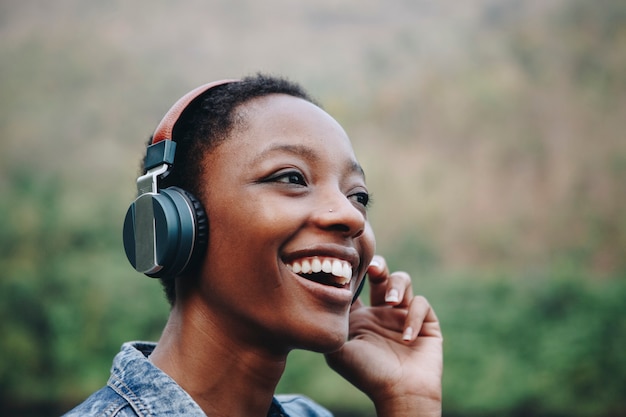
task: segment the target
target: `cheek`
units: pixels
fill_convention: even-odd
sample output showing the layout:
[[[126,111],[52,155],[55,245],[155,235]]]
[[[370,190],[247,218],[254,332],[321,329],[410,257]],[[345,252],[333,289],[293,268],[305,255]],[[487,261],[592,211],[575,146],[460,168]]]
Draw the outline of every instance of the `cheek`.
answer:
[[[232,209],[214,213],[213,218],[209,214],[211,225],[209,235],[209,243],[205,260],[202,279],[205,289],[205,293],[211,304],[232,311],[244,311],[253,305],[258,304],[258,300],[269,296],[270,289],[276,286],[275,280],[277,275],[276,264],[277,240],[271,231],[272,225],[258,215],[251,215],[240,208],[233,207]]]
[[[270,258],[275,258],[282,243],[292,233],[295,226],[292,218],[289,213],[271,204],[252,199],[239,199],[238,201],[216,207],[209,214],[209,247],[208,252],[213,261],[218,259],[220,263],[230,263],[232,268],[236,268],[237,264],[266,261]]]
[[[363,264],[366,270],[376,251],[376,242],[374,233],[372,228],[369,222],[366,222],[365,228],[362,236],[359,238],[362,249],[362,266]]]
[[[219,222],[215,225],[218,232],[227,235],[239,235],[234,237],[242,237],[245,239],[245,235],[251,235],[270,238],[272,234],[277,235],[281,234],[281,229],[285,228],[290,223],[288,213],[282,212],[275,207],[270,206],[266,203],[254,202],[248,202],[244,203],[234,204],[230,207],[222,210],[216,218]]]

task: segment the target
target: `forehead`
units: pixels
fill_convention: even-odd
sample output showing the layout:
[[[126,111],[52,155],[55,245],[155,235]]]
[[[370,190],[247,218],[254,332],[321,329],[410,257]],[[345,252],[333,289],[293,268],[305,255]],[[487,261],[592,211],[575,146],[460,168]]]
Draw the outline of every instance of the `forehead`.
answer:
[[[346,133],[338,122],[322,109],[310,102],[300,98],[282,94],[274,94],[254,99],[240,106],[239,113],[244,121],[243,128],[252,129],[259,133],[264,130],[273,132],[290,130],[291,134],[300,133],[317,136],[321,138],[326,137],[336,139],[340,138],[349,145],[349,140]]]
[[[231,133],[231,137],[223,143],[225,152],[230,154],[234,152],[242,156],[247,155],[251,157],[258,156],[273,151],[296,151],[313,159],[322,159],[330,157],[335,160],[341,159],[357,165],[353,149],[347,134],[338,122],[323,110],[317,106],[303,99],[283,94],[274,94],[254,99],[240,106],[237,110],[238,121],[237,126]]]

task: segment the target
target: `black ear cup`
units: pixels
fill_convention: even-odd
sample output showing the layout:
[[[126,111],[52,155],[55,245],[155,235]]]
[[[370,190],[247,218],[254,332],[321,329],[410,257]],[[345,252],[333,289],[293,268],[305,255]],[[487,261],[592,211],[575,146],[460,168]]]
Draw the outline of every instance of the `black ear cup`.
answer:
[[[208,222],[206,214],[201,204],[193,195],[178,187],[170,187],[155,193],[142,194],[128,209],[124,223],[123,237],[125,250],[128,259],[135,269],[151,277],[174,277],[179,275],[194,264],[201,258],[205,251],[208,239]]]
[[[194,267],[201,261],[205,254],[208,243],[209,227],[207,214],[201,202],[192,194],[183,189],[176,187],[171,187],[167,190],[175,190],[181,193],[186,200],[193,213],[195,221],[195,235],[194,246],[189,261],[181,273]]]

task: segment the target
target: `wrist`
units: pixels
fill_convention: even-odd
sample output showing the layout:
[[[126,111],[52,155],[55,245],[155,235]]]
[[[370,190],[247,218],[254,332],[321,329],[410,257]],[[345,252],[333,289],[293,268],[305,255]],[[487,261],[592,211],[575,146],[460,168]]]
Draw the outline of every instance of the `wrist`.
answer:
[[[377,417],[440,417],[442,414],[442,402],[440,397],[436,398],[435,397],[429,398],[408,395],[400,397],[381,399],[374,401]]]

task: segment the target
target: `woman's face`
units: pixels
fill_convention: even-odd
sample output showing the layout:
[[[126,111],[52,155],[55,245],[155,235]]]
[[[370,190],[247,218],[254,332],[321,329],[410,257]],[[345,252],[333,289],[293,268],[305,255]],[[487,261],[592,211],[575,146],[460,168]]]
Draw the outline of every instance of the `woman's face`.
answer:
[[[207,156],[203,181],[205,207],[209,217],[209,245],[203,268],[199,294],[210,317],[226,329],[231,336],[252,344],[260,344],[279,351],[300,348],[322,351],[338,349],[347,338],[349,313],[352,297],[374,254],[375,239],[366,217],[367,191],[363,173],[357,162],[348,137],[339,124],[325,112],[307,101],[287,95],[271,95],[248,102],[238,109],[245,121],[243,127],[235,129],[231,136]]]

